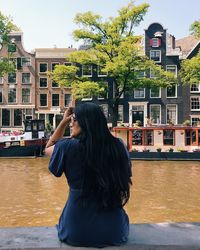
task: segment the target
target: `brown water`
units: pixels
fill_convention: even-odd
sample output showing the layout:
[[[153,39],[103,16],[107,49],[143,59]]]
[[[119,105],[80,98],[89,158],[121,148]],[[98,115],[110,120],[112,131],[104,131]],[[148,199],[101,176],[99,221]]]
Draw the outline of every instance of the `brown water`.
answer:
[[[128,204],[125,208],[132,223],[161,222],[200,222],[200,162],[170,162],[160,161],[162,162],[133,161],[133,184],[131,192],[131,198]],[[48,162],[48,158],[38,158],[36,159],[0,159],[0,227],[29,226],[51,226],[56,224],[68,195],[68,188],[64,176],[60,178],[56,178],[50,174],[47,168]]]

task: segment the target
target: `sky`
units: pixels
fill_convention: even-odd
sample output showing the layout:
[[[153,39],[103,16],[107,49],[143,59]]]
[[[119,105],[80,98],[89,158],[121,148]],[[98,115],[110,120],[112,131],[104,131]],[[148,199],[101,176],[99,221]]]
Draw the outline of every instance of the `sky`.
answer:
[[[29,52],[37,48],[53,48],[54,46],[62,48],[71,46],[78,47],[80,43],[77,43],[73,40],[72,33],[78,26],[73,21],[76,14],[91,11],[101,15],[105,20],[111,16],[116,16],[118,10],[129,2],[128,0],[58,0],[0,0],[0,10],[4,15],[12,17],[14,23],[20,28],[23,33],[23,42],[25,50]],[[135,35],[142,35],[151,23],[156,22],[162,24],[167,31],[178,39],[189,35],[189,26],[196,20],[200,20],[200,0],[135,0],[135,4],[138,5],[145,2],[151,4],[148,12],[144,17],[144,19],[135,30]]]

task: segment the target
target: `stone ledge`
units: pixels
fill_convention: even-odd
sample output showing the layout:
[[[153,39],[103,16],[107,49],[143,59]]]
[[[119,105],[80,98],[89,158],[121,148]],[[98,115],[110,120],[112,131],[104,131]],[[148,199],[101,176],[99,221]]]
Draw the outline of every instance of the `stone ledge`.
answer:
[[[200,249],[200,223],[160,223],[156,224],[131,224],[130,229],[130,234],[128,243],[126,245],[119,247],[108,247],[104,249],[114,250],[121,249],[125,250],[128,249],[132,250],[136,249],[143,250],[163,250],[176,249],[195,250]],[[51,250],[66,249],[66,250],[73,249],[77,250],[84,249],[94,249],[96,248],[72,247],[67,245],[60,242],[57,237],[57,232],[55,227],[19,227],[15,228],[0,228],[0,249],[8,250],[25,249],[34,249],[38,250],[51,249]]]

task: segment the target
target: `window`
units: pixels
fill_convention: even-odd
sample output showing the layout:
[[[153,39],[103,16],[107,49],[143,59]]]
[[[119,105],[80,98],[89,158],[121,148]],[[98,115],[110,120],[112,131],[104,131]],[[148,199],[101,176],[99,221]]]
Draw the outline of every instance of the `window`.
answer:
[[[151,50],[150,53],[150,59],[156,62],[161,62],[161,51],[159,50]]]
[[[0,87],[0,103],[3,103],[3,89],[4,88]]]
[[[119,105],[118,108],[118,121],[123,121],[123,105]]]
[[[160,98],[161,96],[161,88],[159,87],[155,87],[157,86],[153,87],[150,89],[150,98]]]
[[[17,68],[19,71],[22,67],[22,63],[21,58],[17,58]]]
[[[22,103],[30,103],[30,89],[28,88],[23,88],[22,91]]]
[[[143,88],[137,88],[139,89],[134,89],[134,98],[145,98],[145,89]]]
[[[98,98],[99,100],[108,98],[108,82],[104,82],[103,81],[102,86],[104,89],[105,90],[101,93],[99,93]]]
[[[33,115],[33,109],[25,109],[25,119],[28,120],[32,119]]]
[[[39,120],[45,120],[45,114],[41,114],[40,112],[39,116]]]
[[[0,84],[3,84],[3,77],[0,76]]]
[[[47,72],[47,63],[40,63],[39,66],[39,72],[42,73]]]
[[[2,109],[2,126],[7,127],[5,126],[10,126],[10,109]]]
[[[52,107],[58,107],[59,105],[59,94],[52,94]]]
[[[67,62],[63,64],[66,66],[72,66],[72,63],[71,62]]]
[[[177,78],[177,66],[175,65],[166,65],[166,71],[173,73]]]
[[[144,145],[153,145],[153,130],[145,130],[143,131],[144,133]]]
[[[101,107],[103,112],[104,112],[105,117],[108,118],[108,104],[103,104],[99,106]]]
[[[191,122],[192,126],[197,126],[198,123],[200,123],[200,117],[191,117]]]
[[[193,130],[187,129],[185,131],[185,145],[199,145],[200,143],[200,139],[199,141],[200,137],[200,131],[199,129],[197,134],[196,131],[197,130]],[[198,139],[198,143],[197,141]]]
[[[170,129],[167,129],[163,130],[163,145],[175,145],[175,130]]]
[[[153,124],[160,124],[161,122],[161,106],[159,105],[150,105],[150,119]]]
[[[58,88],[59,86],[59,84],[57,82],[53,81],[52,82],[52,87],[54,88]]]
[[[159,47],[161,44],[161,39],[157,38],[154,38],[150,39],[150,46],[153,47]]]
[[[200,84],[192,84],[190,90],[190,92],[200,92]]]
[[[167,98],[176,98],[177,96],[177,85],[172,86],[168,87],[166,89],[167,94]]]
[[[43,77],[39,79],[40,84],[40,88],[46,88],[47,86],[47,78],[45,77]]]
[[[47,105],[47,94],[40,94],[40,106],[46,107]]]
[[[191,100],[191,109],[192,111],[199,110],[200,110],[200,97],[192,97]]]
[[[177,106],[175,105],[168,105],[166,106],[167,114],[167,121],[168,125],[170,123],[177,124]]]
[[[150,78],[156,78],[160,77],[160,73],[159,70],[156,70],[150,69]]]
[[[29,57],[23,57],[22,56],[21,61],[22,66],[31,66],[31,58]]]
[[[14,126],[22,126],[22,110],[20,109],[14,109]]]
[[[132,133],[132,145],[142,145],[143,143],[143,131],[141,130],[133,130]]]
[[[56,65],[59,65],[59,63],[53,63],[52,62],[51,67],[52,72],[54,70]]]
[[[8,83],[16,83],[16,73],[8,73]]]
[[[29,84],[31,82],[30,79],[30,73],[22,73],[22,83],[25,84]]]
[[[70,106],[72,98],[71,100],[71,94],[65,94],[64,97],[64,103],[65,107]]]
[[[82,65],[82,76],[86,76],[91,77],[92,75],[92,66],[90,65]]]
[[[15,52],[16,52],[16,44],[15,43],[12,43],[8,44],[8,52],[12,53]]]
[[[14,88],[10,88],[8,91],[8,102],[11,103],[16,103],[16,89]]]
[[[146,74],[145,70],[140,70],[136,69],[135,72],[136,77],[137,79],[141,79],[145,77],[146,75]]]
[[[98,77],[103,77],[107,76],[107,72],[105,72],[103,67],[99,66],[97,67]]]

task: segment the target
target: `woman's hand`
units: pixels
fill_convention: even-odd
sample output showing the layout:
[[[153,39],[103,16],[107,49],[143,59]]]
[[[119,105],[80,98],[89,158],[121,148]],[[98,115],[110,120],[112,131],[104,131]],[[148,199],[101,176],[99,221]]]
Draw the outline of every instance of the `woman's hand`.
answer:
[[[63,116],[63,117],[62,121],[67,124],[69,124],[71,121],[71,117],[73,113],[73,107],[68,107],[70,108],[67,108]]]

